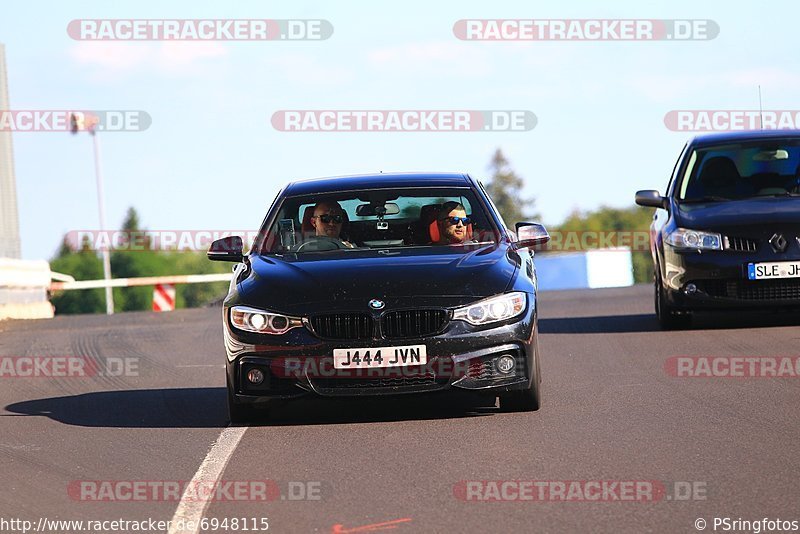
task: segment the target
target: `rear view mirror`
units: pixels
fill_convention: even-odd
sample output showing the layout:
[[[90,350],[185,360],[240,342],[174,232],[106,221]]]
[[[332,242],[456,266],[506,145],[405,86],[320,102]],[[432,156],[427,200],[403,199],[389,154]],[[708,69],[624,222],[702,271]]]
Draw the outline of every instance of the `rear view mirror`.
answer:
[[[768,161],[785,160],[789,158],[789,154],[787,150],[781,149],[777,149],[775,150],[763,150],[756,153],[753,158],[754,161]]]
[[[216,240],[212,243],[207,253],[208,259],[214,261],[242,261],[243,257],[243,241],[241,236],[229,236],[224,238]]]
[[[360,217],[395,215],[400,213],[399,206],[395,203],[386,203],[382,205],[366,204],[358,205],[356,209],[356,215]]]
[[[547,243],[550,239],[549,234],[544,226],[538,223],[520,222],[515,225],[517,236],[517,240],[515,243],[515,248],[527,248]]]

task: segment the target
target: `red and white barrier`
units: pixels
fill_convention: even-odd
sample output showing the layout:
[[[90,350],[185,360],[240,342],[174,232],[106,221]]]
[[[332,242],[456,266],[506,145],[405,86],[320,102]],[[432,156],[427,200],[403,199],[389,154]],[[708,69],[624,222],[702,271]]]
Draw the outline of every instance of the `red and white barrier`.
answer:
[[[152,310],[157,312],[172,311],[175,309],[175,301],[176,293],[175,286],[171,284],[156,284],[154,287]]]
[[[230,281],[233,273],[216,273],[214,274],[158,276],[150,277],[120,278],[105,280],[74,281],[63,275],[58,275],[60,281],[54,281],[49,284],[50,291],[79,290],[108,287],[129,287],[154,286],[153,311],[170,311],[175,309],[175,284],[207,283],[212,282]]]

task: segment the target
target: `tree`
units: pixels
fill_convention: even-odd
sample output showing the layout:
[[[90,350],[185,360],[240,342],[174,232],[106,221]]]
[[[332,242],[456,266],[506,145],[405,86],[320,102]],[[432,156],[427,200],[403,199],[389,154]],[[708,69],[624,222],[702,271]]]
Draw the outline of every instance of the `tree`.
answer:
[[[130,288],[114,288],[115,311],[148,310],[152,299],[152,290],[148,287],[134,287]],[[121,250],[114,250],[111,256],[112,271],[117,278],[126,278],[143,276],[138,255],[149,253],[141,251],[137,252]],[[131,241],[132,233],[140,231],[139,216],[134,207],[129,207],[123,221],[121,230],[127,234],[127,240]]]
[[[139,231],[140,229],[139,221],[139,217],[137,212],[134,207],[129,207],[122,225],[122,230],[126,232]]]
[[[508,161],[500,149],[498,148],[493,157],[489,167],[492,173],[491,181],[486,186],[486,190],[499,211],[506,224],[513,229],[515,223],[523,221],[540,220],[540,215],[533,211],[536,199],[523,197],[522,192],[524,185],[524,180],[511,169]]]
[[[88,280],[99,279],[103,277],[103,269],[102,262],[97,256],[95,252],[86,247],[79,251],[73,251],[65,239],[57,256],[49,262],[52,271],[71,275],[77,280]],[[87,290],[72,290],[55,292],[50,301],[58,314],[91,313],[105,313],[105,298],[103,289],[89,289]]]

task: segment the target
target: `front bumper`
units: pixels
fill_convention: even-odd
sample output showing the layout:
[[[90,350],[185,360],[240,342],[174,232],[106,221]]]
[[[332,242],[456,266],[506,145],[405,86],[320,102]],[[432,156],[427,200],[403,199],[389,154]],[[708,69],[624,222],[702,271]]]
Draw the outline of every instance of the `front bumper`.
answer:
[[[748,280],[747,267],[749,263],[792,261],[800,261],[800,254],[792,253],[778,255],[766,250],[756,253],[749,253],[726,250],[718,251],[698,251],[677,249],[665,244],[662,276],[666,299],[670,306],[679,311],[692,311],[796,309],[800,309],[800,278],[765,280]]]
[[[272,399],[290,399],[309,395],[332,396],[398,395],[439,391],[454,388],[495,394],[529,388],[534,380],[538,382],[540,374],[536,341],[536,308],[529,303],[525,313],[514,321],[491,328],[475,328],[461,321],[451,321],[440,334],[424,338],[337,340],[322,340],[303,327],[291,330],[269,345],[255,343],[253,338],[231,330],[226,321],[225,335],[228,354],[226,369],[229,386],[237,403],[256,403]],[[401,346],[425,344],[428,360],[426,365],[341,371],[333,368],[333,349]],[[498,370],[497,359],[502,355],[511,355],[516,363],[512,372],[504,373]],[[264,381],[256,385],[246,379],[247,373],[255,367],[263,373]]]

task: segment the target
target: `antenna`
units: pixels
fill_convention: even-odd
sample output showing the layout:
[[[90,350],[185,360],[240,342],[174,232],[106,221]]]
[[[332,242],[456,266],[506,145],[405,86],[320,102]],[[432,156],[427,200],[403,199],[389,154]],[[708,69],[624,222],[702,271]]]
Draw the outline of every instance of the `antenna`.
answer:
[[[759,97],[759,105],[760,125],[762,131],[763,129],[763,112],[762,99],[761,86],[759,83],[758,87]]]

